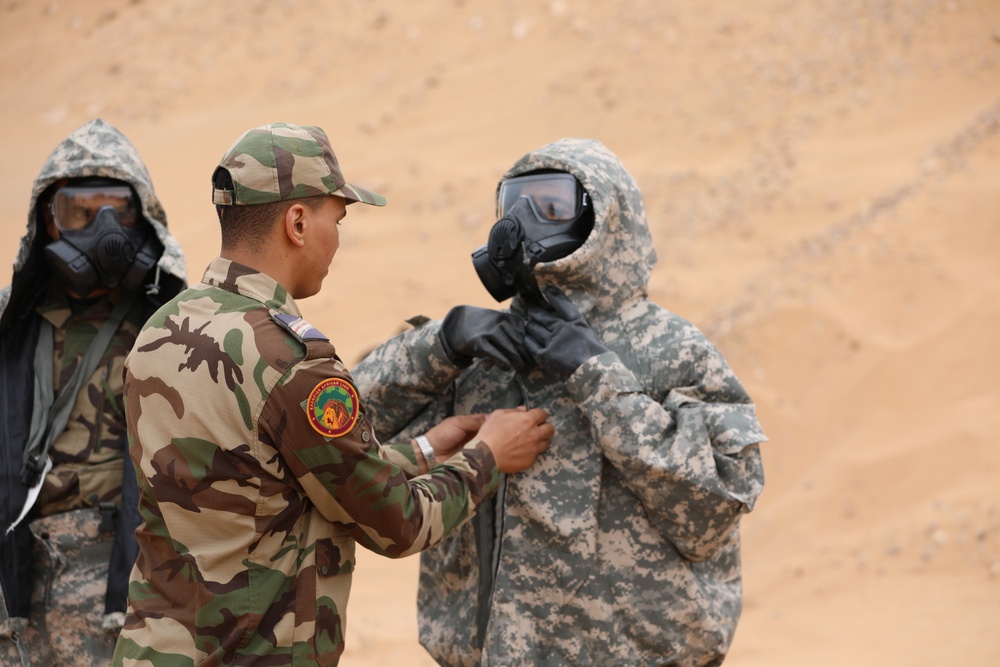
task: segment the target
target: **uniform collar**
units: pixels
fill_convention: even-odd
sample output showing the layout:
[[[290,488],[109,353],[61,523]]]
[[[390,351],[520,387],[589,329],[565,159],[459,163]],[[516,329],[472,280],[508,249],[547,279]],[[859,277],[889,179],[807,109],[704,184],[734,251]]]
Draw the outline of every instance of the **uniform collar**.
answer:
[[[91,300],[79,301],[72,301],[65,292],[63,288],[53,281],[48,292],[48,296],[36,308],[36,312],[51,323],[57,329],[64,327],[70,319],[87,320],[102,320],[110,316],[115,301],[108,294]]]
[[[218,256],[207,267],[202,283],[251,298],[261,303],[270,310],[301,317],[300,311],[292,298],[280,284],[269,276],[255,269]]]

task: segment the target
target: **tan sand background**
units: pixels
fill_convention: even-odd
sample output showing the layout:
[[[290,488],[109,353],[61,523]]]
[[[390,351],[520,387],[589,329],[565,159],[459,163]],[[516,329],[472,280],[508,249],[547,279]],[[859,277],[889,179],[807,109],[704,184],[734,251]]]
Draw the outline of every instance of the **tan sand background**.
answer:
[[[744,521],[745,609],[728,666],[1000,665],[1000,8],[999,0],[418,0],[243,0],[1,0],[0,5],[0,254],[8,268],[25,223],[30,185],[52,147],[82,122],[99,115],[124,130],[146,161],[174,232],[186,249],[191,281],[217,252],[219,237],[209,198],[209,175],[226,148],[245,128],[274,120],[319,125],[327,130],[349,178],[385,194],[391,202],[383,211],[352,207],[325,291],[301,304],[306,317],[331,337],[350,364],[417,312],[440,318],[453,303],[491,304],[468,259],[493,222],[493,191],[499,175],[523,153],[562,136],[597,137],[620,155],[642,187],[660,261],[650,287],[654,300],[696,322],[719,344],[753,395],[770,442],[764,449],[768,484],[757,510]],[[415,640],[416,559],[391,561],[362,553],[351,604],[346,665],[432,665]]]

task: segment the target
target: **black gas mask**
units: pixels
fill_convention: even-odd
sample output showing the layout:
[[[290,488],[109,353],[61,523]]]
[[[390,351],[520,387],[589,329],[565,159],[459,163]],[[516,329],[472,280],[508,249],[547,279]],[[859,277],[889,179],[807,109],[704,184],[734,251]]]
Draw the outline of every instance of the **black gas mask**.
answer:
[[[154,266],[162,252],[162,246],[141,214],[137,197],[128,184],[117,180],[94,178],[76,180],[52,192],[49,204],[52,219],[59,231],[59,238],[46,245],[45,251],[48,261],[61,275],[71,291],[81,296],[86,296],[101,288],[122,288],[130,293],[138,290],[148,271]]]
[[[587,192],[572,174],[561,172],[534,172],[502,181],[498,191],[498,219],[490,231],[488,243],[472,252],[472,261],[482,283],[499,303],[518,293],[541,301],[541,297],[534,275],[534,266],[540,262],[552,261],[569,255],[582,245],[594,226],[594,212]]]

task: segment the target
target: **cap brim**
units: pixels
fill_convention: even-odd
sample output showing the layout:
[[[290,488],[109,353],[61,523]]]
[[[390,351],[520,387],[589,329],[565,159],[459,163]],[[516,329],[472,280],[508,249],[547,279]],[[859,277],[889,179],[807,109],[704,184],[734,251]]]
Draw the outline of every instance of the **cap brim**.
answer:
[[[383,196],[368,190],[349,183],[345,182],[344,186],[331,194],[342,197],[350,203],[362,203],[375,206],[384,206],[387,202]]]

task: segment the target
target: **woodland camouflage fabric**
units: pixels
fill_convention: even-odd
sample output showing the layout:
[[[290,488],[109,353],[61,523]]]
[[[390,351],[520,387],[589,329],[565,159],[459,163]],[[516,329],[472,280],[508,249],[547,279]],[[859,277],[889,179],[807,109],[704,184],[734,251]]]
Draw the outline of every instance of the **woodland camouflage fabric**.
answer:
[[[140,551],[129,589],[129,612],[116,648],[115,665],[336,665],[344,646],[345,614],[355,557],[355,541],[384,556],[399,557],[415,553],[440,541],[465,521],[496,488],[500,476],[488,447],[475,439],[453,457],[422,476],[413,442],[383,448],[376,439],[351,377],[329,340],[302,320],[294,301],[272,278],[220,257],[209,266],[202,283],[180,294],[147,321],[126,364],[126,412],[144,522],[137,534]],[[332,397],[321,421],[310,419],[316,396]],[[321,430],[343,428],[343,435],[328,438]],[[333,395],[316,391],[331,383],[337,387]]]
[[[83,507],[96,507],[102,502],[120,503],[123,456],[127,445],[123,399],[123,366],[141,324],[140,304],[136,303],[115,334],[89,383],[83,387],[73,407],[65,431],[55,440],[49,454],[54,466],[45,478],[37,505],[42,516]],[[104,321],[110,314],[113,305],[105,300],[99,301],[74,317],[65,299],[56,298],[40,308],[43,316],[53,324],[53,349],[54,387],[57,394],[68,381]]]
[[[359,202],[379,206],[385,205],[386,201],[382,196],[346,182],[327,135],[321,128],[283,123],[274,123],[250,129],[238,138],[223,157],[219,167],[228,171],[234,183],[234,191],[213,189],[213,203],[220,205],[254,205],[330,194],[342,197],[350,203]]]
[[[480,359],[466,370],[450,364],[438,340],[439,320],[421,324],[378,347],[355,369],[355,378],[368,400],[369,416],[380,437],[397,438],[422,431],[434,419],[519,404],[547,409],[556,431],[549,448],[528,471],[503,478],[492,523],[470,522],[452,537],[422,555],[418,602],[420,641],[442,666],[673,665],[688,667],[720,664],[730,645],[741,610],[739,519],[753,507],[764,483],[758,444],[765,440],[753,404],[724,358],[693,324],[647,300],[647,282],[656,259],[637,183],[614,154],[597,141],[564,139],[522,157],[503,178],[543,168],[573,173],[592,196],[596,217],[594,229],[582,247],[567,257],[535,267],[539,285],[558,285],[585,316],[610,351],[587,360],[564,383],[536,368],[516,382],[514,375]],[[510,310],[523,315],[526,307],[516,296]]]

